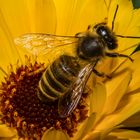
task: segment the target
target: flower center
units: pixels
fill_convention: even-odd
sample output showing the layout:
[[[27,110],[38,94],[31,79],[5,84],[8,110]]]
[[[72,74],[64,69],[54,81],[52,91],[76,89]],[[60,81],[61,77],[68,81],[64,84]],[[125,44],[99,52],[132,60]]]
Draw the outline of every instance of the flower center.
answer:
[[[41,102],[38,98],[36,92],[37,94],[38,84],[40,79],[45,69],[45,68],[44,64],[41,64],[36,62],[33,64],[29,63],[29,64],[25,66],[21,65],[21,66],[17,68],[16,72],[11,72],[9,76],[5,78],[5,83],[4,81],[1,85],[2,94],[0,95],[1,103],[0,109],[2,113],[2,119],[1,117],[2,122],[6,124],[10,127],[14,127],[17,130],[19,137],[23,138],[27,137],[28,138],[41,138],[44,132],[45,131],[50,128],[53,127],[56,129],[61,129],[65,131],[68,135],[72,137],[74,133],[79,122],[83,121],[87,116],[87,112],[85,100],[87,94],[83,94],[83,95],[78,106],[77,107],[71,115],[65,118],[60,118],[58,114],[58,105],[57,101],[53,103],[49,104]]]

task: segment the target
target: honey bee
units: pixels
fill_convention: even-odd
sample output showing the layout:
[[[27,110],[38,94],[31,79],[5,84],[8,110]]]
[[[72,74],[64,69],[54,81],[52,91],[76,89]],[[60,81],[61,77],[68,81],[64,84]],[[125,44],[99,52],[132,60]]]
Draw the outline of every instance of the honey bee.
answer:
[[[90,25],[84,33],[78,33],[74,36],[65,36],[55,35],[49,34],[35,33],[26,34],[15,39],[17,45],[20,45],[29,50],[33,53],[37,52],[40,53],[43,51],[47,53],[57,47],[60,47],[65,45],[72,44],[76,42],[73,46],[76,52],[76,56],[72,56],[64,53],[59,57],[52,62],[46,69],[41,78],[39,82],[37,95],[40,100],[44,102],[53,102],[58,100],[58,112],[61,118],[66,117],[71,114],[78,104],[84,91],[85,87],[90,76],[92,72],[99,76],[108,76],[103,73],[98,72],[95,68],[99,61],[106,56],[111,57],[125,57],[133,61],[131,57],[124,54],[114,52],[112,51],[118,47],[117,37],[132,38],[140,38],[140,37],[122,36],[114,34],[113,30],[114,26],[114,22],[118,8],[118,4],[117,6],[112,23],[112,28],[110,29],[105,22],[94,25]]]

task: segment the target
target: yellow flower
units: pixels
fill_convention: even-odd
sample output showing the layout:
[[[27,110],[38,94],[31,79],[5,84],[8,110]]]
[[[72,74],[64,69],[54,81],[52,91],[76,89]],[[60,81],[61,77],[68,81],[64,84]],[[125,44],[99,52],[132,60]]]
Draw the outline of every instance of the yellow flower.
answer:
[[[89,25],[104,22],[107,17],[107,26],[112,27],[112,23],[117,6],[119,6],[114,22],[114,27],[113,31],[118,35],[136,36],[140,36],[139,28],[140,24],[140,9],[133,10],[132,2],[128,0],[118,1],[120,0],[73,0],[69,1],[63,0],[53,0],[55,1],[47,0],[24,0],[4,1],[0,0],[0,49],[0,79],[2,83],[0,89],[1,105],[0,107],[1,113],[0,138],[11,139],[17,139],[21,137],[26,139],[31,138],[47,140],[56,139],[70,139],[74,140],[89,139],[119,139],[130,139],[135,138],[140,139],[140,133],[130,130],[126,130],[130,127],[140,126],[140,123],[138,119],[140,109],[139,96],[139,84],[140,80],[139,76],[139,62],[140,54],[139,52],[133,55],[134,62],[126,61],[120,58],[115,61],[112,59],[106,60],[98,66],[99,70],[108,74],[112,73],[112,79],[101,79],[94,76],[91,76],[88,83],[89,89],[89,96],[85,97],[83,96],[79,105],[73,113],[71,118],[69,117],[61,119],[57,116],[57,105],[51,105],[51,106],[40,103],[37,97],[34,93],[39,80],[45,68],[43,62],[47,63],[42,56],[37,58],[39,62],[36,62],[36,59],[30,60],[31,52],[28,52],[25,48],[14,45],[14,39],[19,36],[26,33],[47,33],[63,35],[75,35],[76,33],[85,31]],[[130,55],[139,42],[139,39],[134,39],[117,37],[118,41],[118,51]],[[64,52],[68,45],[63,49],[60,47],[57,51]],[[123,60],[124,62],[120,67],[114,70]],[[52,54],[48,54],[47,59],[51,59]],[[13,65],[8,69],[11,71],[7,71],[7,67],[11,64]],[[72,54],[72,50],[68,48],[67,51]],[[24,56],[27,55],[26,62],[24,62]],[[46,120],[44,114],[48,115]],[[127,51],[126,48],[130,48]]]
[[[105,88],[101,95],[97,95],[96,99],[93,97],[95,99],[91,99],[92,101],[96,100],[96,102],[97,103],[93,102],[92,107],[94,103],[94,105],[93,112],[97,112],[97,117],[96,115],[97,122],[96,119],[94,123],[93,130],[83,139],[95,139],[93,138],[100,139],[117,139],[115,140],[124,139],[139,139],[140,137],[140,133],[136,131],[132,131],[134,130],[138,130],[139,124],[139,111],[140,107],[139,100],[140,97],[139,92],[139,83],[138,68],[137,71],[135,67],[139,65],[139,61],[140,53],[138,52],[131,57],[135,60],[134,61],[133,65],[132,63],[128,61],[122,64],[120,68],[114,73],[114,78],[111,80],[105,82]],[[99,97],[100,99],[99,103],[97,102]]]

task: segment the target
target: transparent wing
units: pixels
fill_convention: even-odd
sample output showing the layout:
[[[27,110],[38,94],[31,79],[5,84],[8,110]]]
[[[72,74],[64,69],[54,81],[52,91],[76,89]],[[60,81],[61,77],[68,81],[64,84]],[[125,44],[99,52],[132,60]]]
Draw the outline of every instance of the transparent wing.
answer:
[[[47,53],[53,49],[54,48],[75,43],[77,42],[77,38],[74,36],[62,36],[49,34],[35,33],[31,33],[27,34],[20,36],[16,38],[15,39],[14,41],[17,46],[20,46],[27,49],[27,50],[33,54],[39,54],[43,52],[43,53]]]
[[[82,69],[81,70],[78,75],[77,79],[72,85],[69,89],[64,95],[64,96],[61,97],[58,104],[58,112],[60,116],[61,118],[62,116],[62,118],[67,116],[70,115],[77,106],[80,100],[86,84],[89,77],[92,71],[93,67],[93,63],[91,63],[87,65]]]

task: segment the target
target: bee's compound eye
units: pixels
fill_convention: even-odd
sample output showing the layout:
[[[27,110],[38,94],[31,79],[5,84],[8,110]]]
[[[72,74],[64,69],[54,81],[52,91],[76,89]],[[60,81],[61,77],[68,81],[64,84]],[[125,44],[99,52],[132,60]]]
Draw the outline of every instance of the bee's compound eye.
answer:
[[[99,36],[103,39],[107,46],[109,50],[113,50],[113,49],[117,48],[117,40],[114,35],[112,31],[106,26],[99,26],[96,31]]]
[[[97,32],[96,30],[97,34],[98,34],[103,37],[108,37],[108,29],[104,26],[100,26],[97,28]]]

